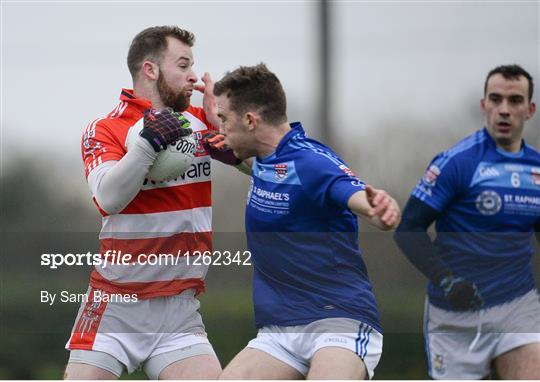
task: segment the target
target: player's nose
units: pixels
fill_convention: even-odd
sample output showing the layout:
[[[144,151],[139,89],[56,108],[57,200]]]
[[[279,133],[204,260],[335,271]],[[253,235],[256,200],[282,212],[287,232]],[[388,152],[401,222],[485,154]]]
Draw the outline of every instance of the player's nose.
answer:
[[[190,73],[188,75],[188,81],[194,83],[196,83],[198,81],[198,77],[194,71],[192,70],[190,70]]]
[[[507,100],[503,100],[500,105],[498,110],[500,115],[508,116],[509,114],[509,105]]]

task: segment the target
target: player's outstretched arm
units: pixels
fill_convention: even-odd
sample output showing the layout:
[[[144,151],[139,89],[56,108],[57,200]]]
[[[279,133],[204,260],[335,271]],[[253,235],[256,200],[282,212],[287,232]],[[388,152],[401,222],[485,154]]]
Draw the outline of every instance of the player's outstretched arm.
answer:
[[[412,264],[419,270],[435,285],[439,286],[443,291],[446,298],[455,309],[464,310],[481,307],[483,302],[475,284],[458,276],[452,274],[451,270],[445,265],[439,257],[435,246],[427,232],[428,227],[436,220],[440,213],[425,203],[412,196],[407,203],[404,209],[402,219],[394,235],[394,240]]]
[[[366,218],[368,222],[378,228],[385,231],[393,229],[399,224],[401,212],[398,203],[385,191],[380,189],[376,189],[368,185],[365,191],[358,191],[351,196],[348,201],[348,207],[357,215]]]

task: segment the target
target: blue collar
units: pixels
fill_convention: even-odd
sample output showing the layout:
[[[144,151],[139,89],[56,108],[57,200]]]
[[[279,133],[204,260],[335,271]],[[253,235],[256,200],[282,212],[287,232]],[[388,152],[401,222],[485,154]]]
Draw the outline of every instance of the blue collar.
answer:
[[[284,135],[276,148],[272,153],[267,156],[263,158],[256,158],[260,162],[264,162],[268,160],[272,159],[277,155],[278,155],[285,145],[294,137],[300,135],[305,136],[305,132],[301,123],[302,122],[292,122],[290,124],[291,130]]]
[[[484,127],[483,130],[484,134],[486,135],[488,140],[498,153],[506,157],[511,158],[519,158],[523,156],[524,154],[524,140],[522,139],[521,143],[521,147],[519,151],[515,153],[509,152],[497,146],[496,142],[490,134],[486,127]]]

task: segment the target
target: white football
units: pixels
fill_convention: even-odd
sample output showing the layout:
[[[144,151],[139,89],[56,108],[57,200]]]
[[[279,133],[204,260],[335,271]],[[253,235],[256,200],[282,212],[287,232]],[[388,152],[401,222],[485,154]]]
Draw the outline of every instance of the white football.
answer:
[[[179,140],[171,144],[164,150],[159,153],[149,171],[147,178],[154,181],[166,181],[174,179],[184,174],[191,165],[193,160],[196,149],[196,142],[193,135],[180,138]],[[143,127],[142,119],[129,129],[127,136],[125,145],[128,151],[133,145]]]

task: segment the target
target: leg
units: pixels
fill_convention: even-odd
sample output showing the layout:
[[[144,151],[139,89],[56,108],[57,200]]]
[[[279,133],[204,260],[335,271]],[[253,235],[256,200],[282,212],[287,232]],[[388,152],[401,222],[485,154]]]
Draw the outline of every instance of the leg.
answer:
[[[216,379],[221,371],[221,366],[216,356],[212,347],[209,343],[198,343],[150,357],[144,364],[143,369],[150,380],[165,379]]]
[[[343,348],[335,347],[324,347],[315,352],[311,362],[311,366],[308,374],[307,379],[311,379],[324,380],[328,379],[341,380],[349,380],[353,379],[362,380],[366,379],[368,374],[364,362],[358,355],[351,351]]]
[[[518,347],[500,355],[494,361],[495,368],[501,379],[511,379],[540,380],[540,343],[533,343]]]
[[[251,348],[245,348],[229,363],[218,379],[231,379],[235,380],[246,379],[250,380],[257,379],[277,380],[278,379],[303,379],[303,375],[297,370],[291,366],[267,353],[257,349]]]
[[[382,352],[383,336],[378,331],[366,324],[359,321],[345,318],[333,318],[320,320],[310,324],[305,328],[310,331],[304,339],[305,345],[301,351],[302,356],[309,360],[310,367],[306,379],[337,379],[341,380],[354,379],[369,379],[373,378],[375,368],[379,362]]]
[[[159,379],[168,380],[166,379],[185,380],[210,380],[217,379],[222,369],[218,359],[214,356],[204,354],[206,355],[197,355],[174,362],[163,369],[159,375]]]
[[[64,375],[64,379],[73,379],[77,380],[92,379],[115,380],[120,377],[124,369],[124,365],[111,355],[100,351],[77,350],[73,350],[70,352],[70,356]]]
[[[536,290],[534,290],[505,304],[501,305],[499,315],[502,322],[501,323],[499,342],[493,357],[493,364],[496,371],[501,379],[540,379],[540,303],[539,296]]]
[[[177,296],[171,296],[165,299],[170,302],[167,313],[170,320],[166,327],[162,328],[163,332],[158,344],[144,364],[143,369],[149,379],[178,380],[184,379],[209,380],[217,379],[222,370],[221,365],[211,345],[207,340],[204,326],[198,310],[200,305],[198,300],[193,297],[195,291],[189,290]],[[164,348],[169,351],[163,352]]]
[[[63,378],[66,380],[115,380],[119,377],[108,371],[96,366],[86,364],[78,363],[69,363],[66,367],[65,372]]]

